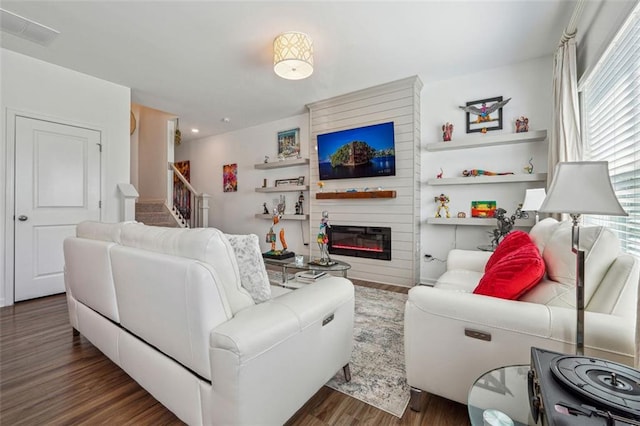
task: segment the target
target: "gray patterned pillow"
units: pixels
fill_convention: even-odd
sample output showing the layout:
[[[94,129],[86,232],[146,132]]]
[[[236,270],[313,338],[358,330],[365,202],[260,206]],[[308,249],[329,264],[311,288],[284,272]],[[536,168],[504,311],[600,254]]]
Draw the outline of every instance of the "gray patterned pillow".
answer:
[[[254,234],[240,235],[235,235],[225,234],[233,248],[236,256],[239,269],[242,287],[247,290],[252,297],[255,303],[261,303],[271,299],[271,289],[269,280],[260,249],[258,236]]]

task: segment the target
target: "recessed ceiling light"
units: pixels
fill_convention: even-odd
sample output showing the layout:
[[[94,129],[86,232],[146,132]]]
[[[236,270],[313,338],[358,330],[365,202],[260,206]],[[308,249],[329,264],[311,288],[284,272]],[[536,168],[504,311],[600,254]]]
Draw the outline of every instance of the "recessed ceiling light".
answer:
[[[191,129],[192,133],[198,133],[199,131],[199,129],[195,128],[193,128]]]

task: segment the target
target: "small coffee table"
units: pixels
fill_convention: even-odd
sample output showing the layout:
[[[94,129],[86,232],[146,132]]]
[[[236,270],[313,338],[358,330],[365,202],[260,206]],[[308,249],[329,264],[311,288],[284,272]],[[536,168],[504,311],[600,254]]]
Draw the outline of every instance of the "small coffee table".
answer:
[[[512,419],[515,426],[536,425],[531,416],[529,404],[527,375],[530,368],[530,365],[513,365],[499,368],[489,371],[476,380],[468,393],[468,407],[469,417],[472,425],[483,426],[483,414],[485,410],[497,410],[505,414]]]
[[[294,269],[297,270],[306,270],[330,272],[340,272],[343,277],[347,278],[347,272],[352,266],[346,262],[334,260],[335,264],[330,266],[322,266],[308,262],[311,260],[308,256],[304,256],[301,264],[296,263],[294,258],[290,258],[281,260],[264,258],[264,262],[269,265],[278,266],[281,268],[282,276],[282,280],[281,285],[284,287],[288,287],[288,270]]]

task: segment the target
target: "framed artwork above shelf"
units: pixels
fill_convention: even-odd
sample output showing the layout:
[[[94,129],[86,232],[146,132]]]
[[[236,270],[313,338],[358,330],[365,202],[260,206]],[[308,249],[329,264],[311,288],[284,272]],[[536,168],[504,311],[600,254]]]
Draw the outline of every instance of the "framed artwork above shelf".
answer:
[[[507,175],[485,176],[478,176],[446,178],[437,179],[437,178],[428,179],[427,183],[432,186],[451,185],[485,184],[506,183],[529,182],[545,182],[547,178],[547,173],[535,173],[531,174],[519,173],[521,174]]]
[[[431,152],[438,151],[473,148],[501,145],[531,142],[540,142],[546,140],[547,136],[547,130],[532,131],[519,133],[505,133],[494,136],[482,135],[483,136],[461,138],[446,142],[442,142],[430,143],[425,146],[426,150]]]

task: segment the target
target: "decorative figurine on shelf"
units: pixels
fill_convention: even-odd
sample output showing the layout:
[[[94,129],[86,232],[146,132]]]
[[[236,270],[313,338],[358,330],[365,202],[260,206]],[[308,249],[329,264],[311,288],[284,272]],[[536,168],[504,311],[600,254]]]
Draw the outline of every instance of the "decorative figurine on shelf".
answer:
[[[532,158],[530,158],[528,166],[525,166],[524,169],[528,174],[532,174],[534,169],[532,161]]]
[[[448,122],[442,126],[443,136],[443,141],[451,141],[452,137],[453,127],[454,129],[453,124],[452,124]]]
[[[443,170],[444,169],[440,168],[440,173],[436,175],[437,180],[438,179],[441,179],[443,176]]]
[[[458,218],[466,218],[466,213],[464,212],[458,212],[457,215]]]
[[[516,219],[528,218],[528,214],[522,211],[522,204],[519,205],[514,214],[509,217],[506,216],[507,213],[505,209],[501,208],[497,208],[494,216],[497,220],[497,228],[492,231],[493,238],[491,242],[494,249],[506,235],[512,231],[515,224]]]
[[[493,247],[496,247],[499,243],[506,235],[512,231],[514,225],[515,219],[515,214],[510,218],[506,216],[506,210],[502,208],[497,208],[494,216],[497,221],[497,229],[493,229],[493,238],[491,242]]]
[[[269,158],[270,157],[265,155],[264,159],[264,163],[268,163],[269,159]]]
[[[296,214],[298,215],[302,215],[304,214],[303,210],[304,196],[303,192],[301,191],[299,195],[298,200],[296,204]]]
[[[458,106],[463,110],[471,114],[477,115],[476,123],[488,122],[492,120],[490,114],[496,111],[504,106],[509,102],[511,98],[502,101],[496,102],[488,107],[484,101],[479,108],[473,105],[463,106]],[[484,131],[483,133],[487,132],[485,127]]]
[[[528,212],[522,210],[523,203],[519,203],[517,208],[514,214],[516,220],[517,219],[529,219]]]
[[[323,266],[331,266],[337,263],[337,262],[331,260],[329,255],[328,244],[329,246],[328,228],[330,228],[329,220],[329,216],[327,211],[322,211],[321,222],[320,220],[319,231],[317,235],[317,243],[320,250],[320,258],[314,260],[308,263]]]
[[[475,177],[484,175],[485,176],[509,175],[513,175],[515,173],[511,172],[498,173],[480,169],[472,169],[468,170],[463,170],[462,175],[462,176],[467,177]]]
[[[264,202],[263,205],[263,214],[269,214],[269,211],[267,207],[266,202]]]
[[[516,133],[519,133],[528,132],[529,128],[528,118],[523,116],[522,116],[515,120]]]
[[[447,205],[450,201],[449,197],[443,194],[439,194],[441,195],[434,197],[434,201],[440,203],[437,209],[437,211],[435,217],[437,218],[441,218],[441,210],[444,209],[446,214],[446,218],[450,218],[450,216],[449,209]]]
[[[281,251],[276,249],[276,235],[274,231],[274,226],[277,225],[284,214],[285,208],[285,198],[281,194],[280,200],[273,212],[273,222],[269,231],[266,235],[266,242],[271,244],[271,250],[263,254],[263,257],[275,259],[286,259],[295,256],[295,253],[287,250],[287,246],[285,238],[285,233],[284,228],[281,228],[279,232],[279,237],[282,247]]]
[[[324,182],[320,181],[319,182],[318,180],[317,185],[319,189],[319,192],[323,192],[324,184],[325,186]]]

